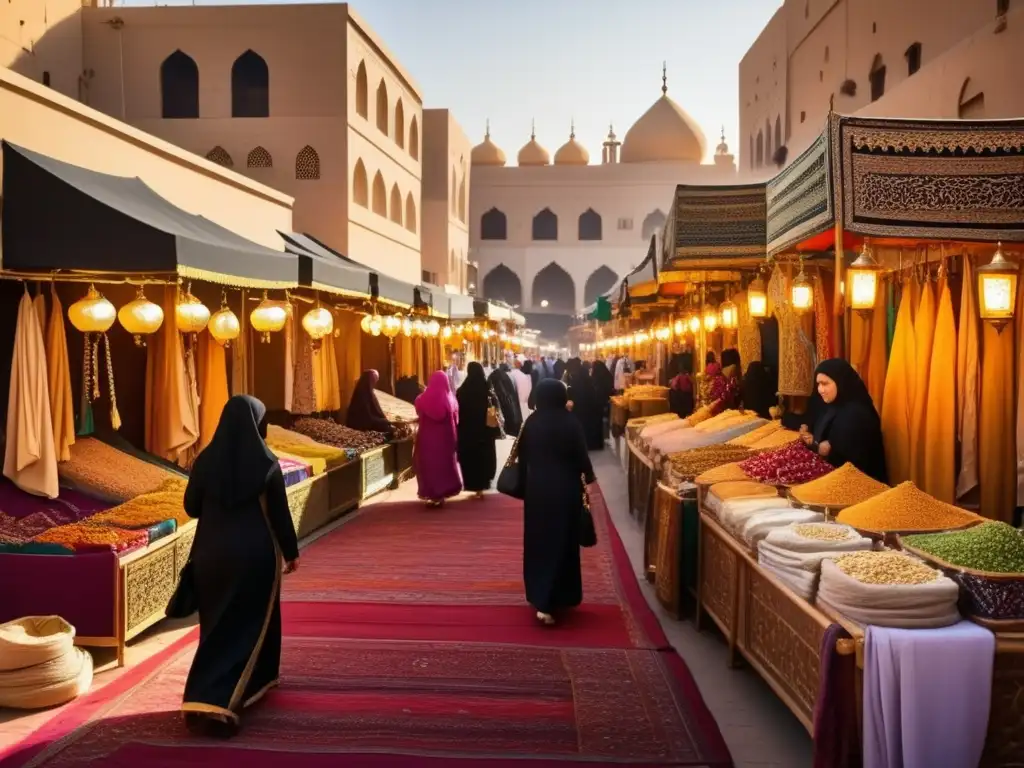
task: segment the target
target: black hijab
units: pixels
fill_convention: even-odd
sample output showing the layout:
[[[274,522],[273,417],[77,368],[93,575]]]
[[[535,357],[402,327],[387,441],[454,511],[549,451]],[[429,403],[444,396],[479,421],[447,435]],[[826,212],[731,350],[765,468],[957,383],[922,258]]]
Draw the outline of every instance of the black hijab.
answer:
[[[473,397],[482,395],[485,399],[490,389],[483,366],[479,362],[473,361],[468,364],[466,370],[466,378],[457,391],[457,395],[465,390],[469,396]]]
[[[705,358],[705,365],[709,365],[717,362],[716,354],[712,351],[707,351]]]
[[[741,391],[744,409],[755,411],[761,418],[770,419],[769,409],[776,403],[776,387],[768,371],[762,362],[755,361],[750,363],[743,379]]]
[[[203,490],[226,508],[232,508],[255,500],[264,492],[269,475],[278,465],[277,457],[270,451],[265,441],[267,431],[266,408],[260,400],[248,395],[234,395],[227,401],[210,444],[197,457],[192,473],[192,479],[203,483]]]
[[[565,410],[568,402],[568,389],[564,383],[555,379],[545,379],[539,383],[535,391],[536,411]]]
[[[607,400],[612,394],[614,390],[614,378],[604,361],[598,360],[593,365],[592,378],[599,397],[603,401]]]
[[[365,370],[357,383],[350,402],[346,416],[346,426],[359,431],[373,431],[386,433],[390,432],[392,428],[382,409],[376,396],[374,388],[379,378],[378,372],[374,370]]]
[[[563,377],[566,371],[566,363],[559,358],[555,362],[553,366],[553,372],[554,378],[560,381]]]
[[[815,380],[820,373],[835,381],[837,391],[835,399],[830,403],[823,403],[813,424],[814,441],[818,443],[828,441],[832,449],[826,458],[832,465],[837,467],[848,461],[870,476],[882,482],[887,481],[880,418],[864,382],[849,362],[841,358],[834,358],[821,361],[815,371]]]
[[[741,363],[741,359],[738,350],[734,348],[724,349],[721,358],[721,363],[723,371],[730,366],[736,366],[738,376]]]

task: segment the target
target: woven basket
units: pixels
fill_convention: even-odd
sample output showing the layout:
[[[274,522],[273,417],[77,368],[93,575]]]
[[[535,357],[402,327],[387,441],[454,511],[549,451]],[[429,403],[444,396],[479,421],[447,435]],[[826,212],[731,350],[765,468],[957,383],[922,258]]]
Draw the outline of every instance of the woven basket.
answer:
[[[0,672],[5,672],[22,669],[51,661],[69,653],[74,644],[75,628],[59,616],[34,616],[22,618],[0,625]]]
[[[9,674],[21,674],[28,682],[13,680],[0,682],[0,707],[27,710],[41,709],[60,705],[68,702],[87,692],[92,684],[94,671],[92,656],[81,648],[72,647],[68,653],[61,657],[33,668],[30,675],[23,674],[29,670]]]

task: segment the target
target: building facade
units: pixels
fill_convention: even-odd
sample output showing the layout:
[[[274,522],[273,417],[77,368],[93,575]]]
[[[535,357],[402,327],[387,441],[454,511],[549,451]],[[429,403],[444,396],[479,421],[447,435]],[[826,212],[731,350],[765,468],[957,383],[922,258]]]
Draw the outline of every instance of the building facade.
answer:
[[[822,131],[831,105],[839,113],[871,116],[954,119],[1019,117],[1024,111],[1024,91],[1012,66],[1024,44],[1024,1],[1014,0],[786,0],[742,60],[739,67],[740,174],[751,179],[768,178],[806,149]]]
[[[471,142],[448,109],[428,109],[423,111],[423,193],[422,278],[424,282],[442,286],[450,293],[475,292],[474,271],[469,264],[469,219]]]

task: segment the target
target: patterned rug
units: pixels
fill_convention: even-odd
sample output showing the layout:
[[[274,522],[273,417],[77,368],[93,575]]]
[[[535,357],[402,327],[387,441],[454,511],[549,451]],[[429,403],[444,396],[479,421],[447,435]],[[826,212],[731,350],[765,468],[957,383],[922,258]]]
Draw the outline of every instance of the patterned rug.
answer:
[[[355,766],[537,768],[561,765],[726,766],[732,766],[725,744],[683,661],[668,647],[657,621],[646,605],[621,542],[610,526],[603,498],[595,492],[592,503],[602,545],[589,552],[588,574],[607,572],[609,583],[595,591],[605,602],[591,603],[591,592],[575,618],[551,632],[530,625],[531,614],[511,586],[489,587],[504,580],[474,581],[461,593],[458,580],[471,572],[454,554],[465,550],[481,569],[484,562],[473,541],[488,551],[494,573],[511,573],[521,557],[514,529],[521,524],[521,511],[500,497],[428,514],[420,505],[379,505],[309,548],[287,594],[282,684],[247,714],[241,735],[227,744],[195,740],[184,728],[177,710],[196,641],[195,633],[72,706],[23,744],[24,751],[0,761],[2,768],[76,768],[80,767],[221,768],[227,760],[253,768]],[[326,601],[322,595],[339,591],[327,575],[357,571],[341,558],[342,551],[369,565],[374,577],[361,580],[361,596],[372,590],[377,602]],[[444,596],[446,605],[425,605],[423,595]],[[402,562],[385,567],[388,552],[403,552]],[[387,573],[394,575],[395,591],[386,589]],[[505,605],[496,605],[496,594],[509,594]]]

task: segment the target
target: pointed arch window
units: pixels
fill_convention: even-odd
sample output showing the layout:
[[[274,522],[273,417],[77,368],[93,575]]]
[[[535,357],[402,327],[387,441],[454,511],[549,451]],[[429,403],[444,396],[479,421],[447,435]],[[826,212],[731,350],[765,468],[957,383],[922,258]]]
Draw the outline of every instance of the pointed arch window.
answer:
[[[372,209],[374,213],[383,217],[387,218],[387,193],[386,186],[381,173],[378,171],[375,175],[372,188]]]
[[[369,183],[366,169],[363,162],[360,158],[355,165],[353,177],[353,200],[358,205],[365,208],[369,208]]]
[[[225,167],[232,168],[233,166],[233,160],[228,152],[222,147],[217,145],[206,154],[206,159],[214,163]]]
[[[393,184],[390,195],[390,220],[395,223],[401,225],[403,224],[403,199],[397,184]]]
[[[875,55],[869,75],[871,94],[871,101],[873,102],[879,99],[884,95],[885,91],[886,67],[880,54]]]
[[[272,157],[268,151],[260,145],[249,152],[246,163],[248,168],[271,168],[273,165]]]
[[[558,241],[558,220],[557,215],[548,208],[544,208],[534,216],[532,223],[532,240],[537,241]]]
[[[667,219],[666,215],[659,209],[655,209],[645,217],[641,229],[641,237],[644,242],[649,242],[652,235],[656,235],[661,236]]]
[[[356,113],[365,119],[368,119],[368,80],[365,62],[360,61],[356,75]]]
[[[199,117],[199,70],[195,61],[187,54],[180,50],[176,50],[163,61],[160,68],[162,111],[162,117],[166,119],[194,119]]]
[[[466,181],[464,174],[459,183],[458,192],[458,211],[457,213],[459,221],[466,224],[467,218],[467,204]]]
[[[600,215],[590,207],[578,217],[578,240],[583,241],[598,241],[602,240],[602,219]]]
[[[232,116],[236,118],[263,118],[269,116],[269,69],[267,63],[261,56],[250,49],[237,58],[232,67],[231,77],[232,87]]]
[[[507,219],[506,214],[496,208],[493,207],[481,216],[481,223],[480,234],[481,240],[503,241],[507,239]]]
[[[376,125],[379,131],[386,135],[389,135],[389,103],[387,87],[385,82],[382,78],[378,86],[376,94]]]
[[[295,176],[297,180],[317,180],[321,178],[321,167],[319,155],[315,149],[308,144],[296,155],[295,168]]]
[[[419,136],[418,123],[415,115],[413,115],[410,125],[409,136],[409,152],[412,158],[416,160],[420,159]]]
[[[405,226],[408,231],[415,234],[417,231],[417,213],[415,200],[411,192],[406,195],[405,208]]]
[[[396,104],[394,118],[395,122],[394,131],[395,141],[398,147],[405,149],[405,117],[404,106],[401,98],[399,98]]]

